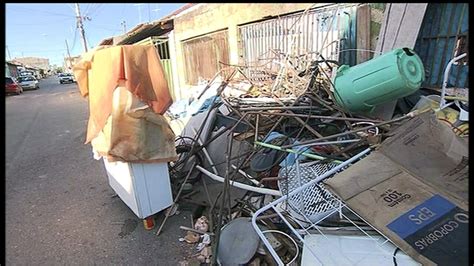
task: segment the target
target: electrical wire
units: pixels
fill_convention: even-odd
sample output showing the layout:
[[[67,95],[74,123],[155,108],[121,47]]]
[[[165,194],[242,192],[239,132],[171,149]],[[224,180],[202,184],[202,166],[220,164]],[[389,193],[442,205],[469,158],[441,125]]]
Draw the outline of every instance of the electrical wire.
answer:
[[[77,38],[76,39],[77,35],[77,26],[75,29],[73,42],[72,45],[71,51],[73,51],[75,47]]]
[[[95,9],[90,11],[89,16],[92,16],[92,14],[96,15],[99,9],[101,8],[103,4],[97,4],[95,8]],[[96,14],[94,14],[95,12]]]
[[[42,21],[36,21],[36,23],[6,23],[10,26],[41,26],[45,25],[58,24],[59,22],[63,22],[65,21],[75,19],[72,17],[70,18],[65,18],[52,21],[40,22]]]
[[[88,4],[88,5],[85,10],[84,12],[84,16],[88,16],[89,15],[88,11],[89,13],[90,7],[94,4]]]
[[[296,242],[292,237],[285,233],[281,231],[275,230],[266,230],[261,232],[264,234],[267,233],[277,233],[285,236],[291,240],[295,246],[296,248],[296,253],[293,259],[289,262],[286,264],[288,265],[292,263],[298,258],[299,252],[299,247]]]
[[[67,17],[71,17],[73,18],[76,16],[71,15],[67,15],[53,12],[42,10],[41,10],[30,8],[25,7],[21,6],[16,6],[13,8],[17,8],[27,10],[33,11],[39,13],[44,13],[52,15]],[[23,12],[9,8],[8,12],[12,11]]]

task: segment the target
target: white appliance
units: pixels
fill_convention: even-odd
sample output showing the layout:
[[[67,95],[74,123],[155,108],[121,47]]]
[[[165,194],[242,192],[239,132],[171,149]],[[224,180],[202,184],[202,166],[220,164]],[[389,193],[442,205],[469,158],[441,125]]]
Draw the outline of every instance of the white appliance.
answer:
[[[390,242],[380,235],[373,235],[369,237],[364,235],[328,235],[330,234],[320,235],[315,234],[311,235],[306,235],[304,239],[306,244],[303,246],[301,266],[318,265],[331,265],[338,266],[345,265],[349,266],[356,265],[390,265],[413,266],[422,266],[420,264],[407,255],[402,251],[395,252],[396,247]],[[319,253],[314,255],[308,247],[308,246],[315,252]],[[317,254],[317,260],[314,258]],[[396,262],[394,264],[394,256]]]
[[[108,162],[106,158],[103,158],[110,185],[122,200],[139,218],[144,219],[172,205],[173,200],[167,163],[138,163],[116,162]]]

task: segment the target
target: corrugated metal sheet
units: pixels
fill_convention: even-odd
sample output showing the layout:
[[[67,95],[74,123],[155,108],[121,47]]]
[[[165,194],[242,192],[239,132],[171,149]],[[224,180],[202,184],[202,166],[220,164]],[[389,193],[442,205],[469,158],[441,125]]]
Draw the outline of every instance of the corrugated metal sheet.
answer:
[[[189,84],[194,85],[198,84],[200,78],[203,79],[211,79],[217,72],[223,68],[221,63],[229,64],[229,57],[228,34],[227,30],[224,30],[189,40],[183,42],[183,52],[185,60],[186,76],[186,83]]]
[[[160,20],[149,24],[140,24],[136,26],[136,27],[125,34],[121,36],[116,40],[118,40],[115,44],[117,45],[132,44],[152,36],[159,36],[165,34],[173,29],[173,20],[168,20],[164,21]]]
[[[465,3],[430,3],[427,8],[420,32],[415,46],[415,50],[423,61],[426,73],[425,87],[434,88],[441,88],[443,80],[444,71],[448,63],[455,55],[456,45],[460,44],[464,39],[467,43],[468,38],[469,22],[469,4]],[[468,81],[469,67],[467,62],[452,65],[448,81],[448,87],[468,88]],[[466,52],[468,47],[466,42]]]
[[[310,10],[306,15],[302,16],[302,12],[270,19],[260,22],[240,26],[238,31],[240,36],[240,56],[244,64],[252,66],[259,66],[266,63],[266,68],[276,72],[280,67],[277,62],[269,62],[269,59],[274,58],[278,61],[282,60],[286,54],[297,55],[292,64],[302,69],[309,60],[317,59],[317,52],[321,51],[322,56],[329,60],[337,60],[350,65],[354,65],[356,61],[356,53],[347,49],[356,49],[356,4],[336,4]],[[247,74],[254,78],[262,73],[256,69],[248,69]],[[340,56],[341,49],[345,52]]]

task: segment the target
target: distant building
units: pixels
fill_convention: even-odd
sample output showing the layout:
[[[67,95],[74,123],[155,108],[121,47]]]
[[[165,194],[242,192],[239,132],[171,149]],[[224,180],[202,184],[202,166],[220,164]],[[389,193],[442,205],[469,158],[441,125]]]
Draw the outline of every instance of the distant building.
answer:
[[[14,63],[19,63],[37,68],[45,70],[48,70],[50,67],[49,63],[49,59],[45,58],[33,57],[23,57],[19,58],[14,58],[12,61],[16,62]]]
[[[19,75],[21,65],[11,62],[6,62],[5,65],[5,72],[6,76],[11,77],[17,78]]]
[[[65,57],[64,60],[64,71],[72,73],[72,68],[75,64],[79,62],[81,58],[80,56],[77,56],[73,57]]]

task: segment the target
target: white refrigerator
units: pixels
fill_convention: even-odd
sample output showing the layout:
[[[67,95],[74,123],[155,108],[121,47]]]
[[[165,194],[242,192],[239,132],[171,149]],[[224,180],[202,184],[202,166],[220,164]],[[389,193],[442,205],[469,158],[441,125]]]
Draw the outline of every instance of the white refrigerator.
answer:
[[[171,206],[173,201],[171,189],[170,180],[167,163],[139,163],[117,162],[108,162],[106,158],[103,158],[109,182],[110,185],[121,199],[139,218],[144,219],[165,209]]]

